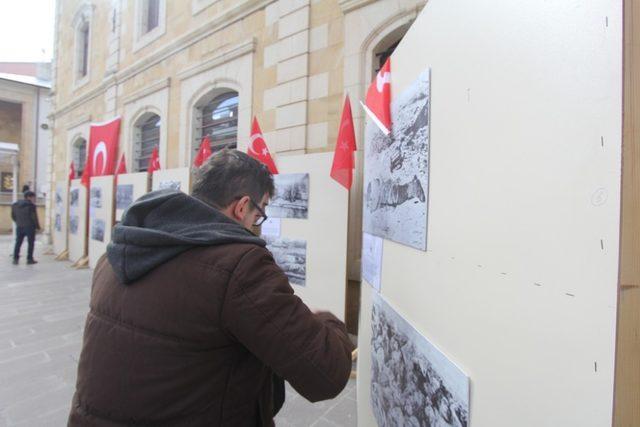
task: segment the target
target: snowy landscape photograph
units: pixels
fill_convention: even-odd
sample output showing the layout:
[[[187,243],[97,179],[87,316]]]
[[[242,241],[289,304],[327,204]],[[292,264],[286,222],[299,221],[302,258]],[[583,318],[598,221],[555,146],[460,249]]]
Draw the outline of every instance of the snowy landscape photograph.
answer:
[[[371,405],[379,427],[451,427],[467,427],[469,423],[469,379],[463,372],[402,317],[378,294],[374,292],[372,313],[371,366]]]
[[[272,253],[275,260],[278,265],[285,273],[289,279],[290,283],[301,286],[306,286],[306,250],[307,244],[305,240],[296,240],[284,238],[280,238],[269,236],[262,236],[267,244],[267,249]]]
[[[105,228],[105,224],[104,220],[100,219],[94,219],[92,222],[90,235],[92,240],[103,242],[104,240]]]
[[[90,190],[90,207],[99,208],[103,207],[102,206],[102,189],[99,187],[91,187]]]
[[[275,193],[266,209],[266,213],[269,217],[276,218],[291,218],[304,219],[308,218],[309,184],[309,174],[274,174]]]
[[[367,125],[365,135],[365,154],[363,228],[368,233],[422,250],[427,249],[427,225],[429,162],[429,119],[430,89],[429,70],[425,70],[412,85],[394,99],[391,106],[392,125],[391,134],[387,136],[370,120]]]
[[[116,209],[125,209],[133,203],[133,184],[122,184],[117,186],[116,191]]]
[[[165,181],[160,181],[158,188],[159,190],[168,189],[174,190],[176,191],[180,191],[181,187],[181,182],[176,180],[163,180]]]

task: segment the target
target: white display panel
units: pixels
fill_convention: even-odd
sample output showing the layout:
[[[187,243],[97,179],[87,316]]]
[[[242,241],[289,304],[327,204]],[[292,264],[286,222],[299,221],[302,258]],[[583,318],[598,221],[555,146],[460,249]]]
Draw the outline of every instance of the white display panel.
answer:
[[[114,177],[110,175],[91,178],[89,194],[88,242],[89,248],[89,267],[94,268],[99,258],[105,253],[107,245],[111,238],[111,232],[114,221]]]
[[[55,190],[53,197],[51,220],[51,230],[53,238],[53,246],[55,254],[58,255],[67,249],[67,230],[68,188],[67,181],[56,181]]]
[[[153,174],[152,185],[152,190],[155,191],[164,188],[171,188],[178,189],[188,194],[190,193],[190,181],[191,177],[190,172],[190,168],[179,168],[175,169],[171,169],[155,171]]]
[[[87,255],[87,228],[88,206],[87,191],[86,187],[82,184],[80,179],[75,179],[71,181],[69,193],[69,212],[68,233],[69,255],[69,260],[75,262]]]
[[[280,226],[280,239],[287,239],[293,241],[306,241],[306,276],[303,286],[292,284],[294,291],[313,310],[328,310],[341,319],[345,319],[346,265],[347,224],[348,216],[348,192],[329,176],[334,153],[315,154],[279,157],[277,163],[280,174],[308,174],[309,189],[307,218],[282,218]]]
[[[591,1],[588,8],[576,0],[557,2],[516,2],[504,0],[433,0],[428,3],[392,56],[392,94],[400,93],[426,69],[431,68],[430,175],[427,253],[384,240],[381,292],[385,299],[413,326],[471,378],[470,427],[611,426],[614,368],[619,244],[621,129],[622,2],[603,0]],[[371,409],[371,286],[363,286],[359,328],[358,389],[358,423],[362,426],[377,425]]]
[[[147,172],[142,172],[140,173],[124,174],[118,175],[115,193],[115,221],[121,221],[122,215],[128,205],[148,192],[149,181]]]

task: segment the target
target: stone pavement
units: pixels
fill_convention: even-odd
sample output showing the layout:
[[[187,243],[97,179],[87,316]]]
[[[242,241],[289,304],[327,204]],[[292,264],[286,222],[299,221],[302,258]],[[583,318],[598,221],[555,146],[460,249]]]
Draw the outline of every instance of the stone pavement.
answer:
[[[52,257],[43,254],[47,248],[38,241],[35,257],[40,263],[34,266],[26,266],[22,258],[20,266],[13,266],[10,259],[12,240],[10,236],[0,236],[0,427],[19,426],[65,426],[75,383],[77,361],[81,346],[84,321],[88,308],[91,274],[91,270],[72,270],[67,262],[55,262]],[[276,420],[276,426],[356,426],[355,380],[351,380],[341,395],[334,400],[311,404],[288,387],[286,405]]]

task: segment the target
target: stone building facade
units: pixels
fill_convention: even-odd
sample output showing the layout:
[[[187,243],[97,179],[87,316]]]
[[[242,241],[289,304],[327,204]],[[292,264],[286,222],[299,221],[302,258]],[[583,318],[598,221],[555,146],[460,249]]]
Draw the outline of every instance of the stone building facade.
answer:
[[[391,52],[425,4],[426,0],[130,0],[59,0],[57,4],[54,81],[54,125],[53,182],[65,179],[71,160],[81,158],[91,122],[101,122],[116,116],[123,117],[119,148],[126,154],[128,171],[140,170],[149,152],[147,143],[150,139],[159,146],[160,161],[163,169],[189,166],[204,133],[213,132],[215,144],[234,146],[246,151],[253,115],[258,118],[268,146],[276,156],[327,151],[334,149],[345,93],[350,95],[355,117],[358,142],[363,140],[363,113],[358,105],[382,58]],[[349,245],[349,277],[359,281],[359,254],[361,242],[361,184],[357,174],[356,183],[351,193]]]

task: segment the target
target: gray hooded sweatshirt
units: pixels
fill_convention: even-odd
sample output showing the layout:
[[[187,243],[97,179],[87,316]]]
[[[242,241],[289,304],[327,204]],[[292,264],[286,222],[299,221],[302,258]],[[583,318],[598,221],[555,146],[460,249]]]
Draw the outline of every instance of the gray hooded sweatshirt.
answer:
[[[246,228],[227,217],[219,211],[196,198],[175,190],[161,190],[146,194],[133,203],[124,213],[121,222],[114,227],[111,241],[107,248],[107,257],[117,276],[123,284],[130,284],[163,263],[192,248],[237,243],[247,243],[265,247],[265,242]]]

